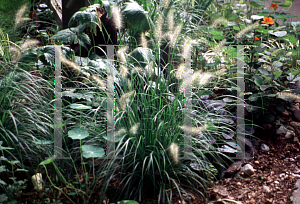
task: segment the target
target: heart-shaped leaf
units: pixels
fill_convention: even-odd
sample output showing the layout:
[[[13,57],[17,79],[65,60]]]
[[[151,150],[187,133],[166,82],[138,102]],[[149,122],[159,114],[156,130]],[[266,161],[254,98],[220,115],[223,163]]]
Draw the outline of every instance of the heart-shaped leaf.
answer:
[[[132,0],[129,2],[125,3],[123,8],[122,9],[122,13],[124,16],[125,18],[123,19],[131,25],[131,28],[144,32],[150,29],[150,28],[147,17],[147,12],[136,2]]]
[[[105,152],[103,148],[95,146],[89,145],[84,145],[80,148],[82,148],[83,156],[84,157],[86,158],[90,158],[101,157],[105,155]]]
[[[84,129],[80,128],[75,128],[69,131],[68,132],[68,137],[72,138],[73,139],[81,139],[79,140],[87,138],[89,135],[88,131]]]

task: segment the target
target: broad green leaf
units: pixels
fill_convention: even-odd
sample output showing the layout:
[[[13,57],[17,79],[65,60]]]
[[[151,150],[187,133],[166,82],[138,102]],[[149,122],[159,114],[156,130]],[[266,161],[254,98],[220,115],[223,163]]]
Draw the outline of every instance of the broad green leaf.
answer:
[[[73,139],[81,139],[79,140],[87,138],[89,135],[88,131],[84,129],[80,128],[75,128],[69,131],[68,132],[68,136]]]
[[[82,148],[83,156],[83,157],[88,158],[101,157],[105,155],[105,152],[103,148],[95,146],[89,145],[84,145],[80,148]]]
[[[261,74],[265,75],[269,75],[269,72],[267,70],[260,68],[258,70]]]
[[[48,144],[52,144],[55,143],[51,140],[36,140],[31,142],[35,143],[33,144],[44,145]]]
[[[274,76],[277,78],[281,76],[282,74],[282,72],[273,72]]]
[[[147,12],[136,2],[132,0],[129,2],[125,3],[123,8],[122,9],[122,13],[124,16],[124,21],[128,22],[131,26],[131,28],[144,32],[150,29],[150,26],[148,22],[147,15],[148,12]]]
[[[210,30],[209,32],[214,35],[223,35],[223,32],[216,29],[214,30]]]
[[[211,37],[217,40],[221,40],[224,39],[224,36],[213,36]]]
[[[265,6],[264,5],[264,3],[258,0],[252,0],[251,2],[250,0],[250,5],[251,5],[258,8],[259,7]]]
[[[263,85],[263,78],[262,77],[258,75],[254,75],[253,78],[254,78],[254,82],[257,86],[261,87],[259,86]]]
[[[284,7],[290,7],[290,5],[286,4],[279,4],[279,6]]]
[[[294,44],[297,44],[298,39],[294,36],[296,35],[290,35],[283,37],[288,40],[290,42]]]
[[[288,18],[299,17],[295,15],[291,15],[282,13],[278,14],[280,13],[276,13],[275,16],[276,19],[286,19]]]
[[[277,69],[278,68],[282,66],[284,64],[278,61],[276,61],[272,63],[273,68]]]
[[[129,59],[133,66],[139,66],[144,68],[147,65],[153,60],[154,56],[151,49],[147,49],[140,47],[138,47],[132,51],[129,55],[130,57]]]
[[[87,10],[83,11],[79,11],[74,14],[73,15],[69,21],[68,26],[70,29],[76,21],[77,25],[86,24],[90,26],[94,31],[96,30],[96,26],[98,26],[100,30],[102,30],[99,24],[98,16],[97,15],[96,11],[91,11]]]
[[[73,109],[84,110],[93,108],[91,106],[87,106],[82,104],[71,104],[70,108],[71,107]]]
[[[272,30],[270,30],[269,33],[276,36],[277,37],[282,37],[286,35],[287,33],[287,31],[279,31],[275,32]]]
[[[272,85],[261,85],[260,88],[263,92],[264,91],[268,88],[272,87]]]
[[[39,165],[46,165],[52,163],[55,159],[55,157],[51,157],[41,162]]]

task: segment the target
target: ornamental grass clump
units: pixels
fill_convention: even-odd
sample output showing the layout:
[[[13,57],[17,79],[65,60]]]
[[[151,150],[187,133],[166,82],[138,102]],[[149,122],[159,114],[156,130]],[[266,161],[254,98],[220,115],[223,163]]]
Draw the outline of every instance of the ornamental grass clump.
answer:
[[[147,197],[153,198],[160,203],[171,202],[173,196],[177,194],[183,199],[191,202],[189,189],[194,189],[200,196],[206,196],[199,189],[204,188],[208,181],[204,172],[209,171],[208,167],[210,163],[209,158],[220,159],[220,154],[213,146],[207,142],[207,138],[212,138],[214,133],[220,131],[207,119],[218,116],[212,114],[208,115],[205,111],[200,111],[191,122],[198,127],[192,127],[184,125],[185,100],[183,92],[185,88],[184,84],[188,80],[192,81],[196,86],[205,86],[216,74],[221,75],[225,70],[218,70],[218,72],[196,72],[190,75],[191,79],[186,79],[187,75],[184,62],[181,63],[177,69],[172,70],[164,77],[160,61],[162,52],[160,46],[165,39],[170,46],[170,60],[183,61],[183,57],[188,56],[191,49],[192,44],[197,43],[198,39],[185,41],[183,46],[177,49],[178,44],[182,43],[181,33],[182,29],[181,24],[164,26],[163,16],[158,14],[156,25],[152,36],[156,41],[151,42],[155,44],[150,47],[145,36],[141,34],[140,46],[127,55],[125,47],[120,49],[118,54],[121,65],[119,70],[124,73],[129,68],[128,75],[123,74],[117,89],[115,108],[115,128],[118,133],[118,141],[115,148],[114,157],[110,160],[104,173],[106,177],[102,191],[102,196],[107,190],[112,178],[117,177],[120,182],[114,200],[127,199],[133,199],[141,201]],[[191,159],[203,168],[199,172],[192,168]],[[186,133],[192,138],[192,144],[185,144]],[[192,92],[192,97],[199,98],[199,92]],[[174,91],[170,86],[177,86],[180,92]],[[174,66],[171,61],[163,67]],[[165,27],[169,29],[167,35],[163,33]],[[189,148],[192,152],[184,152],[184,148]],[[154,70],[151,74],[147,74],[149,68]],[[174,96],[174,101],[169,99],[170,95]],[[189,155],[189,159],[184,158],[185,153]],[[196,109],[196,105],[192,104],[192,110]],[[202,37],[199,41],[207,43]],[[149,57],[149,52],[153,53],[153,57]],[[223,41],[218,49],[222,49]],[[123,130],[121,136],[118,130]],[[205,138],[198,135],[204,134]],[[117,163],[120,168],[115,168]],[[166,22],[172,23],[170,19]]]

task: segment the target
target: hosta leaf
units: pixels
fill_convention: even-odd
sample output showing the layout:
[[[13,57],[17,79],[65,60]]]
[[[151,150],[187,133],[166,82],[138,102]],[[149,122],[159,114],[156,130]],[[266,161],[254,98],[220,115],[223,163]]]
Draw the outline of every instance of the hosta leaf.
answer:
[[[68,132],[68,137],[72,138],[73,139],[81,139],[79,140],[87,138],[89,136],[89,132],[88,134],[87,130],[80,128],[75,128],[69,131]]]
[[[134,65],[132,66],[139,66],[144,68],[144,67],[152,61],[154,57],[151,49],[147,49],[140,47],[138,47],[135,49],[129,54],[131,63]]]
[[[89,145],[84,145],[80,148],[82,148],[83,156],[83,157],[88,158],[101,157],[105,155],[105,152],[103,148],[95,146]]]
[[[131,28],[139,30],[143,32],[144,32],[150,29],[150,28],[147,17],[147,12],[136,2],[132,0],[129,2],[125,3],[123,8],[122,9],[122,13],[124,16],[125,18],[123,19],[131,25]]]

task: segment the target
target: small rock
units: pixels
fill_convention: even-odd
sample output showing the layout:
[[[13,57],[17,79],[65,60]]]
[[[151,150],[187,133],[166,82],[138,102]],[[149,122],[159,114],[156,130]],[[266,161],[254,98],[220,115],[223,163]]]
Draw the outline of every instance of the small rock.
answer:
[[[235,183],[239,186],[241,186],[241,183],[239,182]]]
[[[293,116],[296,121],[300,122],[300,110],[298,106],[293,106],[291,109],[292,112],[293,110]]]
[[[259,164],[259,161],[254,161],[254,164]]]
[[[286,133],[287,132],[287,128],[286,128],[282,125],[277,129],[276,134]]]
[[[285,138],[288,139],[292,139],[295,135],[295,133],[291,131],[289,131],[285,134]]]
[[[278,181],[274,181],[275,184],[279,184],[279,182]]]
[[[285,111],[281,112],[281,115],[287,117],[289,116],[289,112],[287,110],[283,110]]]
[[[254,173],[254,169],[250,164],[246,164],[242,169],[242,171],[249,175],[253,175]]]
[[[264,129],[268,130],[272,129],[272,125],[270,124],[265,123],[265,124],[262,125]]]
[[[262,151],[269,151],[270,149],[266,144],[262,144],[261,147]]]
[[[263,191],[268,193],[271,192],[270,188],[267,186],[263,186]]]
[[[231,164],[227,170],[226,170],[224,175],[225,177],[229,177],[233,176],[236,172],[240,170],[242,163],[242,161],[238,161],[236,162]]]

